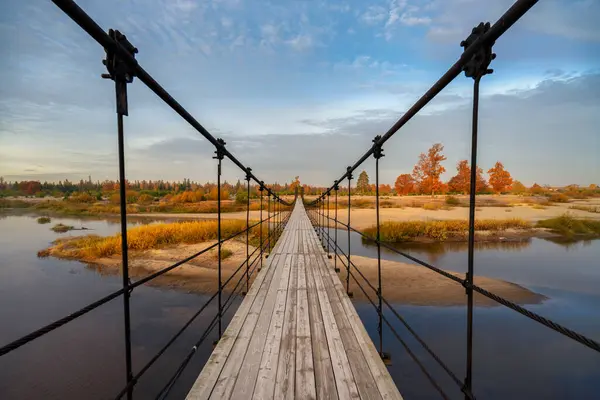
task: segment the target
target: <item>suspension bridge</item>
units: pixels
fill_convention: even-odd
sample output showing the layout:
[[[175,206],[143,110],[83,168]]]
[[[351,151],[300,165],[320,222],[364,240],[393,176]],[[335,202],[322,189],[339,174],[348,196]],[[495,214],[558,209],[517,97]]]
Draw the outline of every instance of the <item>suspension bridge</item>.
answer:
[[[250,398],[303,399],[343,399],[352,398],[375,399],[401,399],[400,394],[362,323],[317,236],[301,202],[297,201],[290,218],[266,265],[259,274],[190,392],[187,399],[246,399]]]
[[[98,43],[106,52],[104,63],[109,72],[102,77],[114,81],[116,98],[119,181],[125,182],[124,116],[128,116],[127,87],[136,77],[213,146],[218,167],[217,186],[221,184],[222,160],[227,158],[245,174],[248,189],[246,229],[224,238],[221,229],[221,190],[217,199],[218,241],[199,252],[135,281],[130,280],[128,258],[126,185],[120,185],[122,264],[122,288],[70,314],[0,347],[0,358],[118,298],[123,303],[125,385],[114,397],[133,399],[140,379],[171,347],[200,315],[216,305],[216,314],[190,345],[188,353],[167,378],[155,398],[166,399],[198,350],[215,330],[218,338],[215,348],[189,392],[187,399],[350,399],[401,399],[401,387],[411,382],[394,382],[387,369],[383,332],[385,326],[419,368],[441,398],[476,398],[473,388],[473,295],[478,293],[600,354],[600,343],[474,284],[474,238],[479,89],[481,79],[492,71],[489,67],[495,56],[491,48],[501,36],[536,4],[538,0],[517,0],[494,24],[480,23],[460,45],[464,48],[462,55],[424,95],[385,133],[374,138],[372,146],[316,199],[309,200],[297,194],[293,202],[286,201],[229,151],[224,141],[213,136],[144,69],[135,58],[139,50],[119,31],[103,29],[72,0],[51,0],[70,18]],[[474,81],[471,141],[468,273],[461,278],[391,246],[380,239],[379,196],[379,164],[383,155],[383,145],[462,72]],[[176,333],[134,372],[132,358],[130,298],[135,289],[214,249],[221,252],[223,244],[233,239],[246,241],[246,257],[230,277],[223,281],[221,273],[221,257],[218,257],[218,279],[214,292]],[[381,248],[400,255],[417,265],[435,272],[464,287],[467,314],[465,372],[459,375],[432,348],[386,298],[382,289]],[[365,235],[352,227],[350,217],[353,172],[371,157],[376,160],[376,237],[366,238],[376,243],[378,255],[378,282],[370,282],[352,260],[350,233]],[[352,302],[348,284],[352,278],[377,313],[377,335],[373,338],[368,334]],[[408,337],[415,341],[454,387],[452,396],[406,342]],[[260,221],[250,223],[250,185],[253,181],[260,191]],[[348,180],[347,224],[338,220],[338,190]],[[235,303],[235,298],[244,298],[225,330],[224,315]],[[260,244],[250,252],[249,232],[258,229]],[[338,227],[347,229],[347,248],[342,249],[338,242]],[[232,286],[227,294],[223,288]]]

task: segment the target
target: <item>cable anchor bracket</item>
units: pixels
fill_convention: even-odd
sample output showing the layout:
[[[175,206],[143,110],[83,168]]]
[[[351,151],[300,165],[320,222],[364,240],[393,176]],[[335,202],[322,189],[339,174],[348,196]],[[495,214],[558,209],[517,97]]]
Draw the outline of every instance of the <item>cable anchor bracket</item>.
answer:
[[[492,52],[492,48],[496,41],[489,43],[485,43],[476,51],[468,62],[464,65],[463,70],[465,72],[465,76],[475,79],[479,79],[484,75],[493,73],[493,69],[488,68],[492,60],[496,59],[496,54]],[[461,41],[460,46],[464,48],[464,52],[473,44],[479,40],[481,40],[490,29],[491,26],[489,22],[485,23],[481,22],[480,24],[472,29],[472,33],[465,40]]]
[[[115,44],[109,48],[105,48],[106,58],[102,61],[108,70],[108,74],[101,74],[102,79],[110,79],[116,82],[116,110],[118,114],[128,116],[127,88],[127,84],[132,83],[135,76],[135,68],[126,63],[116,50],[118,48],[130,55],[135,59],[135,54],[138,53],[138,49],[132,45],[126,37],[117,30],[109,29],[108,34]]]

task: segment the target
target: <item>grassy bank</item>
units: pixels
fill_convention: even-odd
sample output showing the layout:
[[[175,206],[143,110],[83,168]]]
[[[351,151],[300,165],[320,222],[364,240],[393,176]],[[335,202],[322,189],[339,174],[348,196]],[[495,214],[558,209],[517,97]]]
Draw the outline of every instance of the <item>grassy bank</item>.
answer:
[[[59,233],[64,233],[75,229],[73,226],[65,225],[61,223],[59,223],[57,224],[50,229],[53,231]]]
[[[463,239],[467,237],[468,233],[468,220],[444,220],[442,221],[418,221],[384,222],[381,226],[380,233],[382,241],[393,242],[401,242],[414,241],[420,239],[427,239],[437,241],[441,241],[453,239]],[[521,219],[516,218],[499,220],[492,219],[486,220],[476,220],[475,225],[475,231],[487,231],[498,232],[505,231],[509,229],[518,230],[528,230],[532,228],[532,224]],[[374,238],[376,235],[376,227],[372,227],[364,230],[365,234]]]
[[[576,219],[568,215],[564,215],[559,217],[539,221],[536,225],[537,227],[549,229],[553,232],[557,233],[568,238],[580,237],[589,238],[593,238],[600,237],[600,220]]]
[[[559,217],[541,220],[536,223],[526,221],[518,218],[506,219],[484,219],[475,221],[475,232],[485,232],[489,238],[502,232],[504,236],[510,236],[508,231],[519,236],[527,235],[531,231],[531,236],[535,236],[542,228],[558,235],[568,238],[600,238],[600,220],[578,219],[566,214]],[[435,241],[456,240],[466,240],[468,236],[468,220],[442,220],[440,221],[419,221],[385,222],[381,224],[381,240],[389,242]],[[367,235],[374,238],[376,234],[376,226],[362,230]]]
[[[171,245],[199,243],[217,239],[217,221],[192,221],[177,223],[165,223],[140,226],[128,229],[128,249],[140,251],[163,248]],[[85,260],[92,260],[121,253],[121,235],[117,234],[112,236],[102,237],[95,235],[91,235],[75,238],[58,239],[53,246],[38,253],[40,257],[51,256],[63,258]],[[221,225],[222,237],[225,238],[245,229],[247,222],[239,220],[224,220]],[[252,229],[251,238],[258,236],[258,229]]]

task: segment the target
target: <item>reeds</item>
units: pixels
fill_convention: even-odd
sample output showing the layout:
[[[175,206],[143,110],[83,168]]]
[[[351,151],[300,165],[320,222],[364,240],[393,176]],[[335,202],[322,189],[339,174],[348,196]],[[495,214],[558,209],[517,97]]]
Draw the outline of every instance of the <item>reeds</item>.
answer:
[[[172,223],[164,223],[144,225],[128,229],[128,249],[141,251],[165,247],[170,245],[199,243],[217,239],[217,221],[195,221]],[[40,255],[52,255],[57,257],[89,260],[121,254],[121,237],[120,233],[112,236],[102,237],[95,235],[90,235],[78,238],[60,239],[54,242],[54,246],[47,251],[40,251]],[[226,220],[221,222],[221,237],[226,238],[245,229],[247,222],[240,220]]]
[[[389,242],[401,242],[410,241],[420,238],[426,238],[441,241],[453,238],[464,238],[468,233],[468,220],[442,220],[440,221],[418,221],[384,222],[381,226],[381,240]],[[527,230],[533,226],[528,222],[518,218],[513,218],[509,219],[484,219],[475,221],[475,231],[503,231],[508,229]],[[376,231],[376,227],[372,227],[365,230],[364,233],[375,238]]]

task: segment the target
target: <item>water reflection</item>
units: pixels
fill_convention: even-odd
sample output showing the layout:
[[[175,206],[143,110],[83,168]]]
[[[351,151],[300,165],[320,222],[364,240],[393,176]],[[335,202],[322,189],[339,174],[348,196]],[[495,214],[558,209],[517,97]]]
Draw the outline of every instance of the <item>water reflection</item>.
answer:
[[[422,243],[408,242],[406,243],[389,243],[387,244],[401,251],[410,253],[415,251],[421,253],[425,252],[430,255],[430,260],[436,262],[440,260],[442,255],[449,253],[463,252],[468,250],[468,242],[448,242]],[[508,252],[518,252],[522,251],[531,245],[531,239],[523,239],[525,240],[513,241],[491,242],[475,242],[475,251],[496,250],[500,250]],[[368,239],[362,238],[363,245],[376,248],[376,243]],[[388,248],[382,250],[392,253]]]

